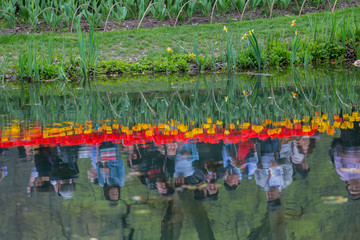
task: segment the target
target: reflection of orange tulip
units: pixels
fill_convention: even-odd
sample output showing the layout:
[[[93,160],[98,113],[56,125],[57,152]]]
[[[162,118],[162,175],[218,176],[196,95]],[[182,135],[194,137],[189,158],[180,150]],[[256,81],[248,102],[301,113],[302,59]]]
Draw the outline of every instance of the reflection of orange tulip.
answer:
[[[171,135],[177,135],[178,134],[178,130],[176,129],[171,129],[170,132]]]
[[[329,135],[333,135],[335,133],[335,129],[332,125],[332,127],[328,128],[327,133]]]

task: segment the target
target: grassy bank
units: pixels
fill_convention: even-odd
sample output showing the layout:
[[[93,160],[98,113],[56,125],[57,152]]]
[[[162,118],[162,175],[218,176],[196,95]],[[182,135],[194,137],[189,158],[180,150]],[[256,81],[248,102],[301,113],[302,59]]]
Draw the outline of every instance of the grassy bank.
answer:
[[[303,64],[315,65],[338,62],[344,59],[355,59],[358,51],[358,42],[360,38],[360,28],[356,27],[360,19],[360,7],[338,11],[332,14],[326,13],[317,13],[299,17],[293,16],[280,17],[271,19],[261,19],[252,21],[227,23],[225,32],[223,24],[170,27],[163,27],[152,29],[126,30],[110,32],[93,32],[89,34],[53,34],[49,33],[24,35],[0,35],[0,56],[5,56],[7,69],[15,68],[19,74],[23,63],[23,76],[32,75],[39,70],[39,75],[48,78],[58,77],[61,71],[69,77],[81,75],[88,76],[95,74],[110,74],[154,72],[175,72],[188,71],[194,66],[200,71],[208,71],[258,69],[261,60],[260,69]],[[250,41],[249,30],[253,30],[258,46],[258,56]],[[32,69],[28,70],[30,60]],[[171,47],[171,54],[166,50]],[[241,40],[247,32],[246,39]]]

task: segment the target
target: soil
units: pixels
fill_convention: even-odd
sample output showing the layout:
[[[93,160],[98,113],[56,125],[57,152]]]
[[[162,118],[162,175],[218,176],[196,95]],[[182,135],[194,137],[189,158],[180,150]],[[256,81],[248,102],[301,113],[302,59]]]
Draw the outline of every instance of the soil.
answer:
[[[123,30],[136,29],[139,24],[138,20],[130,19],[123,21],[120,25],[118,21],[109,21],[106,26],[106,31]],[[219,12],[215,12],[213,18],[213,23],[223,23],[240,21],[241,12],[237,11],[232,11],[232,12],[225,14]],[[175,19],[168,19],[161,21],[150,16],[146,16],[143,20],[141,26],[143,28],[151,28],[165,26],[174,26]],[[197,12],[192,18],[185,17],[177,22],[177,26],[182,25],[193,25],[206,24],[210,23],[210,16],[206,16]],[[252,20],[269,17],[269,10],[259,7],[253,10],[248,7],[244,14],[243,20]],[[23,28],[18,24],[13,28],[2,27],[0,30],[0,34],[7,34],[28,33],[31,29],[30,23],[24,23]],[[286,10],[276,6],[273,11],[273,17],[298,14],[299,8],[295,5],[290,5]],[[304,6],[301,15],[316,12],[323,12],[329,10],[329,5],[320,5],[319,7],[311,6]],[[360,3],[354,1],[350,3],[347,1],[342,1],[337,4],[336,8],[337,10],[355,7],[360,7]],[[39,21],[35,33],[48,32],[52,31],[52,28],[48,26],[45,22]],[[82,30],[87,31],[89,28],[89,24],[84,18],[81,22]],[[70,28],[65,27],[54,30],[57,32],[69,32]],[[103,21],[101,25],[97,30],[104,30],[105,21]],[[0,19],[0,21],[5,21],[4,19]]]

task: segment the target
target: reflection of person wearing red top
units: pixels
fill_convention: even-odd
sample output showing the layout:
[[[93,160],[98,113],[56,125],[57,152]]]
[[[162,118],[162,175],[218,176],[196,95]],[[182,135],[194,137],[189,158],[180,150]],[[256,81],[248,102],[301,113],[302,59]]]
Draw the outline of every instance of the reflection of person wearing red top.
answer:
[[[239,142],[238,145],[238,151],[236,156],[240,161],[240,162],[242,166],[245,162],[245,159],[248,155],[253,153],[254,151],[254,141],[251,139],[248,140],[243,142]]]

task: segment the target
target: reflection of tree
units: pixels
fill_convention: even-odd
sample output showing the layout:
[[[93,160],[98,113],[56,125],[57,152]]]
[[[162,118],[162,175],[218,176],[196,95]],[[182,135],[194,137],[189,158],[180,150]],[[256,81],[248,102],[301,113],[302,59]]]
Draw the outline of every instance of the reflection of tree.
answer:
[[[175,240],[179,238],[182,225],[185,214],[189,215],[196,230],[198,234],[199,240],[210,240],[215,239],[210,222],[205,209],[201,202],[195,200],[193,196],[193,192],[187,190],[183,192],[178,192],[179,199],[169,200],[165,215],[163,219],[162,224],[161,239],[173,239]]]

